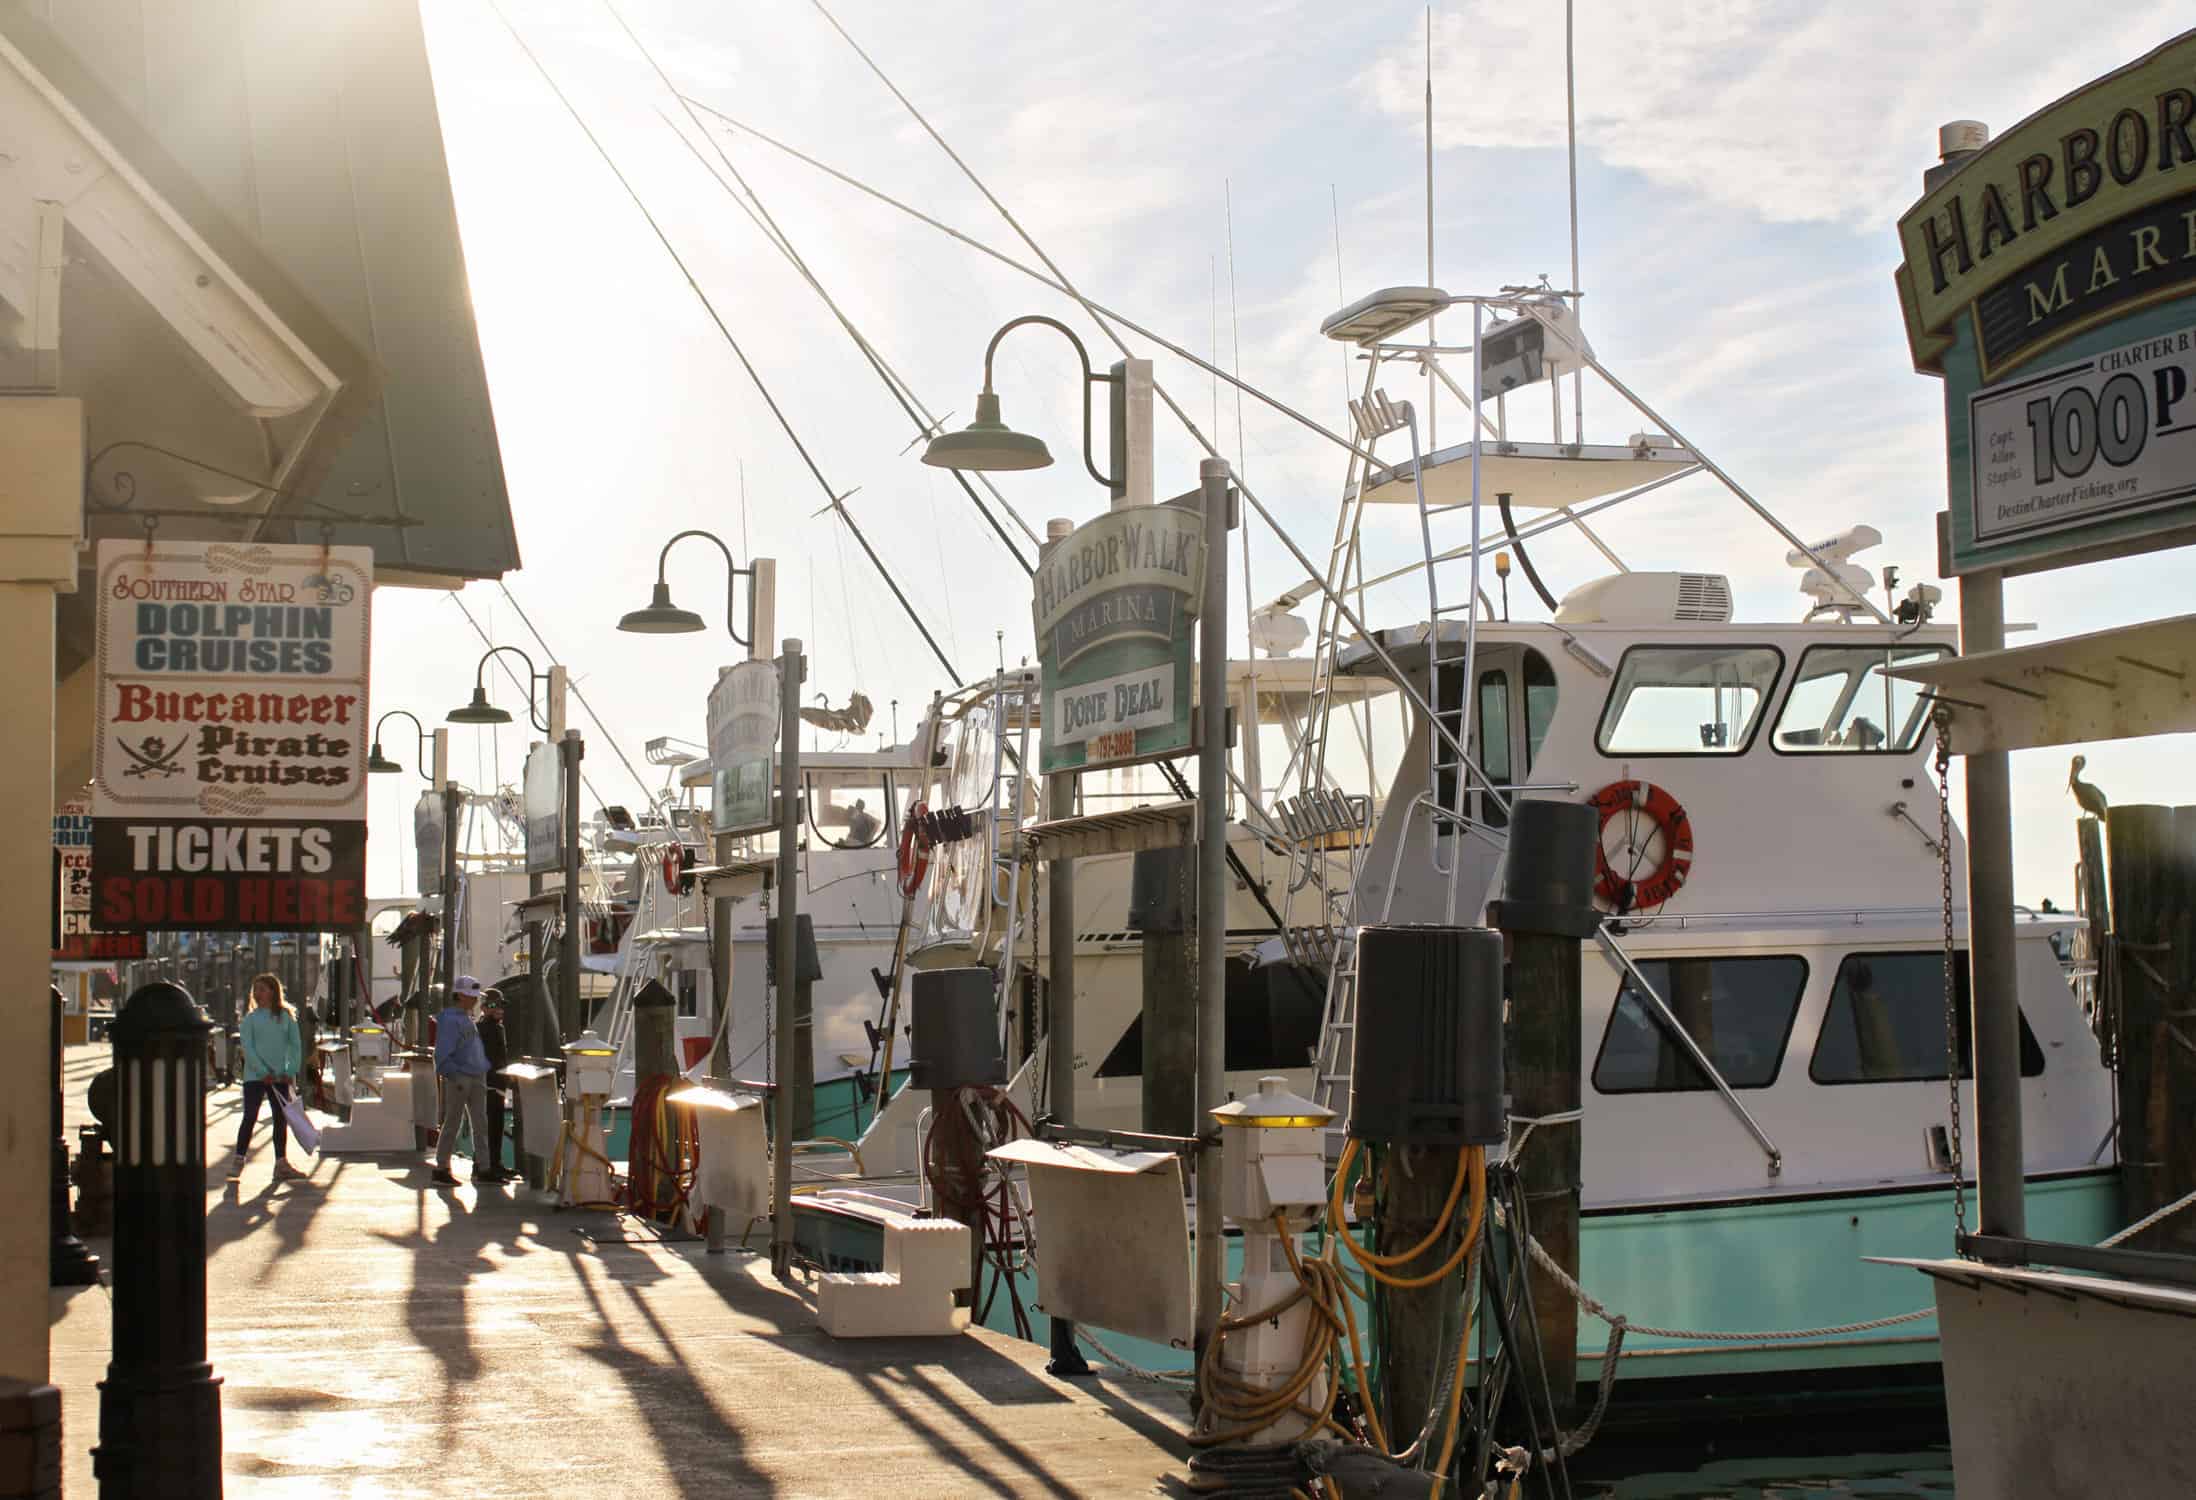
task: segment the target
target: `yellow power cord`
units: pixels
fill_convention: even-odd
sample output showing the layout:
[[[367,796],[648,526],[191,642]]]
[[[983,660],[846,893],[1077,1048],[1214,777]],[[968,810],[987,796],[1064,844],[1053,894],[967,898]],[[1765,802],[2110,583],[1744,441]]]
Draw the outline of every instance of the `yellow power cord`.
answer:
[[[1352,1139],[1338,1164],[1329,1201],[1330,1231],[1325,1257],[1340,1278],[1340,1265],[1334,1261],[1336,1243],[1347,1247],[1373,1281],[1396,1290],[1419,1289],[1447,1276],[1472,1252],[1484,1227],[1486,1201],[1485,1148],[1471,1147],[1459,1151],[1457,1176],[1435,1226],[1416,1246],[1395,1255],[1364,1250],[1349,1231],[1341,1203],[1348,1172],[1360,1145]],[[1363,1356],[1358,1327],[1345,1285],[1341,1303],[1352,1364],[1361,1393],[1367,1425],[1379,1451],[1390,1458],[1395,1456],[1379,1418]],[[1469,1217],[1455,1253],[1436,1270],[1419,1276],[1398,1276],[1389,1268],[1405,1264],[1430,1250],[1449,1226],[1466,1185],[1470,1187]],[[1471,1324],[1471,1308],[1464,1308],[1464,1330],[1458,1345],[1457,1367],[1445,1420],[1444,1446],[1434,1486],[1434,1500],[1438,1500],[1458,1430]]]

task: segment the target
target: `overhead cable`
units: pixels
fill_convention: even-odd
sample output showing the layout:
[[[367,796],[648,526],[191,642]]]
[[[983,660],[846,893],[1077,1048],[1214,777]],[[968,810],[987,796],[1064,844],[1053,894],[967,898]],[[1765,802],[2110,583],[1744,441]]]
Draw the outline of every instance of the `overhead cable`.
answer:
[[[843,496],[833,490],[798,434],[678,250],[614,158],[496,0],[490,0],[498,18],[619,183],[672,260],[826,496],[829,505],[845,523],[941,665],[959,682],[957,671],[843,505]]]

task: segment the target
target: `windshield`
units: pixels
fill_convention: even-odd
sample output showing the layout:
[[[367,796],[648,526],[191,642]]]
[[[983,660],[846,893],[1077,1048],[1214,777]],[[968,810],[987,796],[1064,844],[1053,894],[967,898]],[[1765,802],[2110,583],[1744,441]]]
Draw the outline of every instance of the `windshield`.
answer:
[[[1782,654],[1770,647],[1718,645],[1634,647],[1624,655],[1601,721],[1596,743],[1603,754],[1739,754],[1747,748],[1782,667]]]
[[[1922,685],[1887,675],[1887,669],[1931,662],[1950,654],[1945,646],[1868,646],[1817,646],[1805,652],[1777,722],[1773,743],[1780,752],[1909,752],[1919,742],[1927,716]]]

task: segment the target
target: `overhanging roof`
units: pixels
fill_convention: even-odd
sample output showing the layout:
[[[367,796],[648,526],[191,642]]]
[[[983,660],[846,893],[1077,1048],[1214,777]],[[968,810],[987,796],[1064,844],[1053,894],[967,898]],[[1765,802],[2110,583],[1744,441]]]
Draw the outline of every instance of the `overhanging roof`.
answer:
[[[2014,750],[2196,731],[2196,615],[2186,615],[2033,645],[1890,669],[1891,676],[1923,684],[1949,712],[1953,751],[1960,754]]]
[[[354,515],[403,515],[416,523],[399,528],[336,526],[333,541],[374,547],[379,581],[454,584],[515,569],[519,559],[475,328],[418,8],[363,0],[244,7],[218,0],[0,0],[0,32],[178,220],[338,382],[334,398],[291,415],[196,390],[164,404],[130,388],[133,375],[156,393],[176,390],[160,362],[194,374],[174,347],[166,308],[112,295],[97,266],[67,265],[60,391],[86,397],[92,454],[116,442],[154,441],[281,487],[238,485],[141,449],[118,448],[89,475],[93,494],[112,502],[114,468],[133,474],[136,507],[189,508],[211,499],[244,503],[162,523],[165,534],[237,537],[239,513],[258,513],[250,532],[267,540],[319,540],[324,504]],[[91,534],[134,533],[137,522],[96,513]]]

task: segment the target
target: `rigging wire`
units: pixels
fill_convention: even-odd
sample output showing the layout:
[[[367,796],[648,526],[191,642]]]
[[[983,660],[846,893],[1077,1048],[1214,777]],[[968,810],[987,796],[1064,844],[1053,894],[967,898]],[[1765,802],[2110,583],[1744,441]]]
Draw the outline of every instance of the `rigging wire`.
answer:
[[[738,185],[739,192],[734,191],[700,153],[686,133],[671,126],[723,189],[799,272],[833,314],[918,429],[925,438],[940,429],[942,419],[933,416],[906,381],[896,373],[852,323],[799,254],[744,175],[734,166],[723,146],[695,114],[695,104],[679,91],[651,51],[627,22],[613,0],[603,0],[606,9],[664,87],[677,100],[696,132],[708,139],[720,162]],[[959,471],[955,471],[970,499],[1025,571],[1032,571],[1015,544]],[[983,485],[1033,543],[1040,538],[987,477]]]
[[[1245,650],[1251,699],[1248,732],[1256,733],[1258,680],[1257,655],[1251,639],[1251,627],[1256,595],[1251,569],[1250,528],[1242,525],[1239,530],[1243,572],[1242,601],[1245,623]],[[1240,377],[1240,325],[1232,210],[1232,181],[1224,179],[1227,248],[1230,265],[1230,315],[1233,367]],[[1236,387],[1237,478],[1248,481],[1242,390],[1239,382]],[[1250,787],[1254,802],[1264,797],[1263,787]],[[1216,417],[1213,428],[1217,434],[1219,425]]]
[[[458,593],[453,592],[447,596],[456,606],[484,645],[492,649],[495,643],[474,617]],[[516,690],[523,695],[528,694],[531,686],[520,678],[505,656],[498,654],[494,658],[500,669]],[[582,769],[582,783],[598,803],[606,803],[608,799],[604,798]]]
[[[571,679],[568,674],[567,687],[570,694],[581,706],[641,792],[643,800],[653,804],[655,797],[615,736],[594,709],[577,680]],[[498,588],[511,604],[529,633],[552,663],[562,665],[561,660],[512,593],[506,580],[497,578]]]
[[[701,304],[834,509],[849,528],[938,661],[957,682],[959,674],[843,505],[843,497],[833,490],[783,410],[656,217],[568,95],[503,10],[500,0],[489,0],[496,16],[627,194]]]
[[[1216,364],[1113,309],[1092,300],[1065,283],[928,214],[703,101],[682,95],[689,103],[729,127],[753,137],[812,168],[923,223],[1076,302],[1103,327],[1110,321],[1137,334],[1198,368],[1233,385],[1237,382]],[[1246,393],[1330,442],[1380,469],[1386,468],[1374,456],[1335,431],[1252,384],[1243,385]],[[1215,457],[1219,454],[1164,390],[1158,391],[1192,435]]]
[[[692,100],[696,107],[840,181],[923,222],[1076,301],[1125,355],[1129,352],[1115,325],[1129,329],[1201,368],[1208,368],[1204,360],[1185,348],[1083,295],[1077,288],[1046,275],[915,208],[699,100]],[[1317,583],[1323,576],[1313,561],[1246,482],[1235,486],[1244,503],[1267,525],[1303,573]],[[1374,455],[1253,385],[1243,385],[1247,393],[1366,462],[1374,470],[1388,469]],[[1393,669],[1387,653],[1362,617],[1362,588],[1359,607],[1353,608],[1341,593],[1321,582],[1320,587],[1345,622]],[[1154,392],[1208,456],[1220,457],[1219,451],[1165,386],[1154,381]],[[1448,729],[1436,721],[1434,728],[1479,782],[1492,785]],[[1415,705],[1425,708],[1424,699],[1405,681],[1403,692]],[[1771,519],[1772,527],[1789,540],[1797,540],[1789,530]],[[1233,378],[1218,370],[1213,371],[1234,384]],[[1029,236],[1010,218],[1018,233]],[[936,131],[923,122],[935,139]]]
[[[696,125],[709,138],[746,195],[746,200],[721,178],[684,131],[659,111],[659,115],[725,192],[796,269],[825,304],[918,429],[918,442],[937,434],[944,419],[933,417],[903,378],[890,366],[851,322],[797,253],[744,177],[730,163],[715,135]],[[970,484],[963,470],[951,470],[969,499],[1025,574],[1033,574],[1033,566]],[[1025,533],[1030,530],[1020,514],[1009,505],[988,478],[979,474],[992,496]]]

